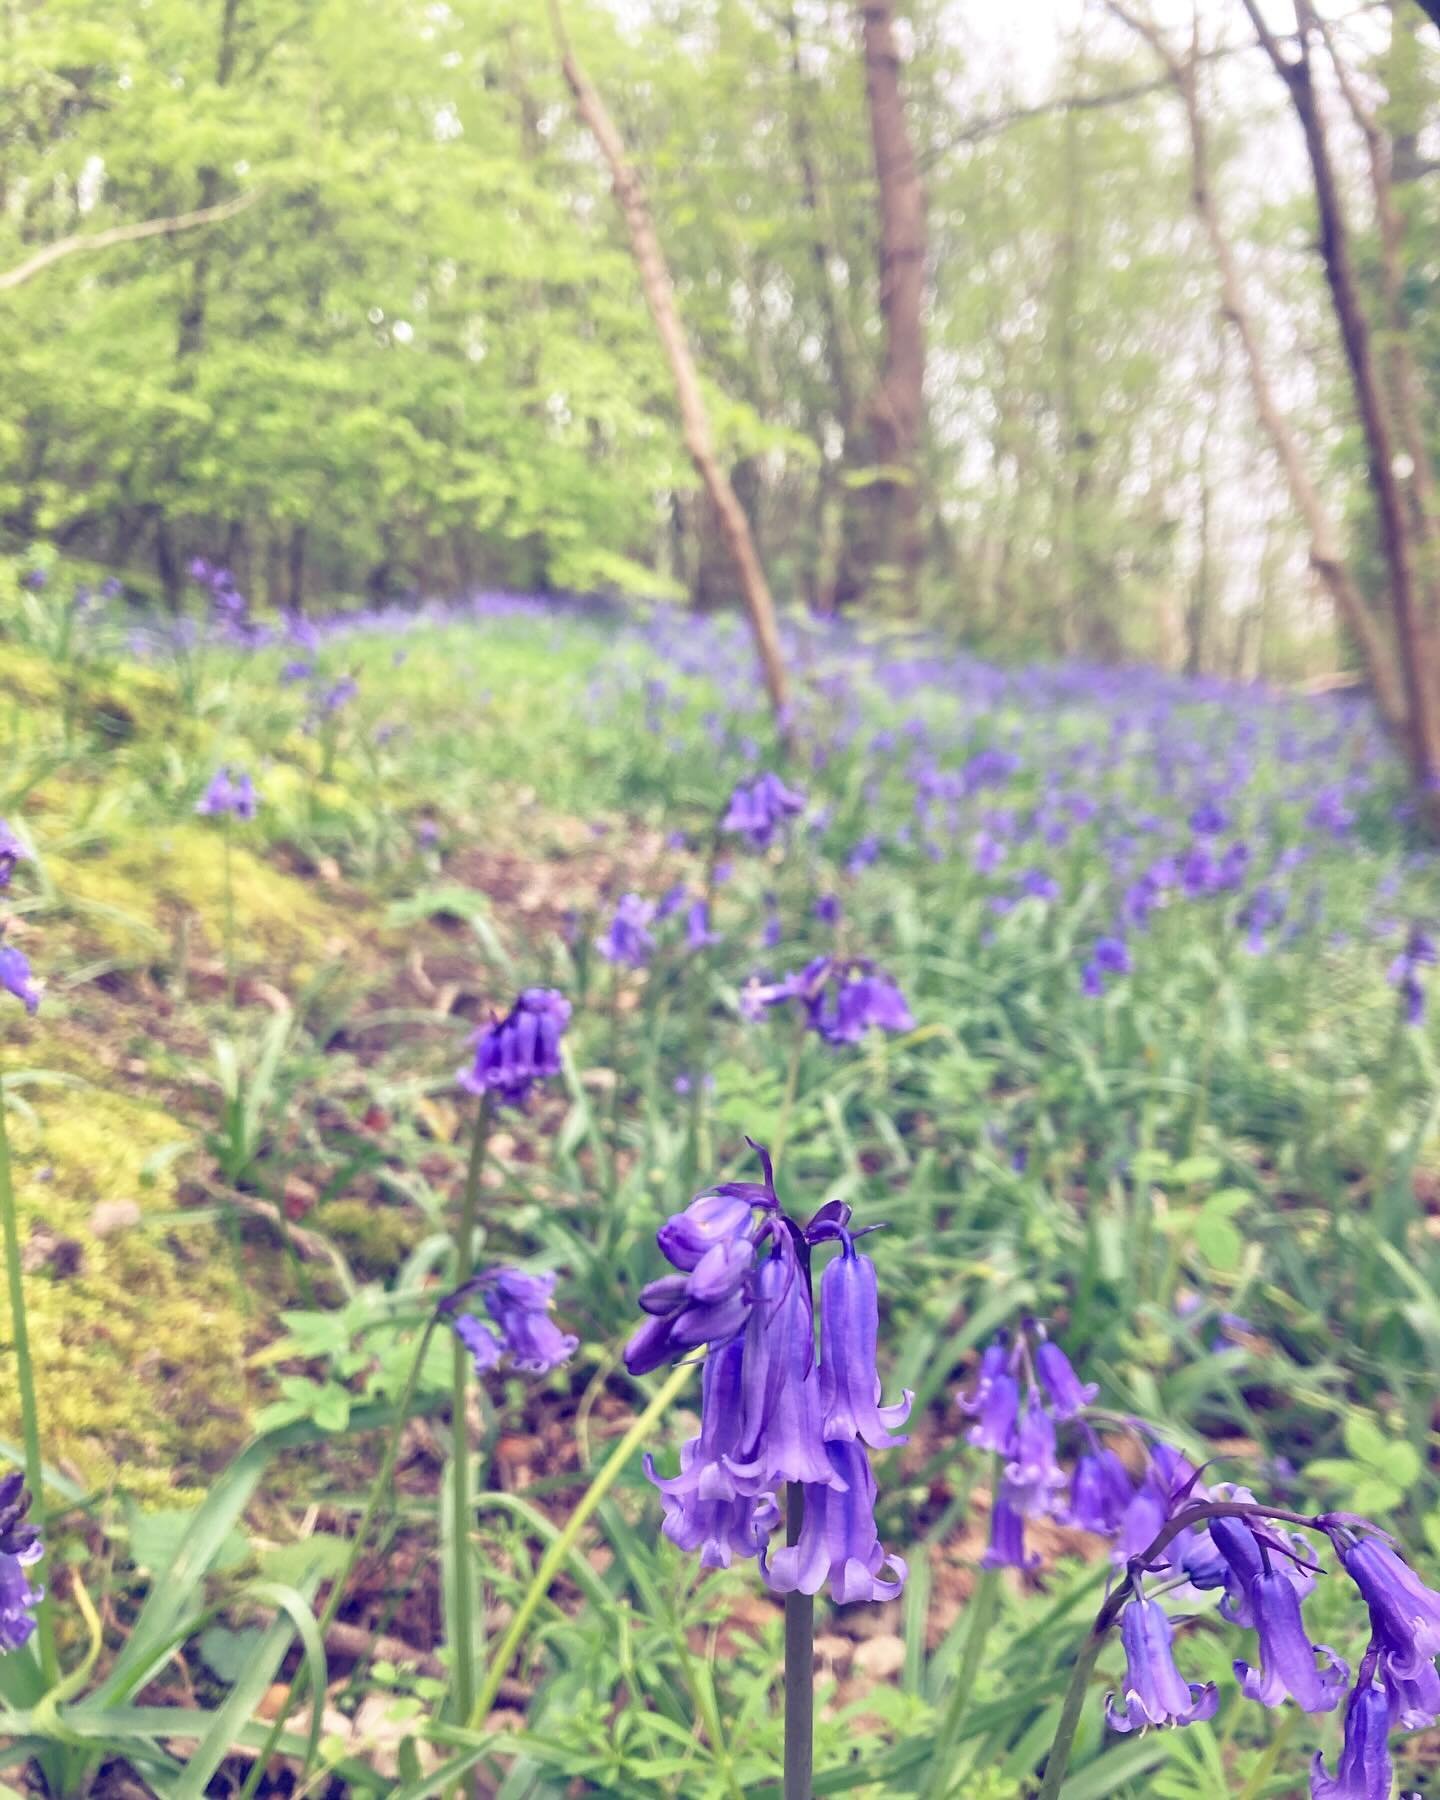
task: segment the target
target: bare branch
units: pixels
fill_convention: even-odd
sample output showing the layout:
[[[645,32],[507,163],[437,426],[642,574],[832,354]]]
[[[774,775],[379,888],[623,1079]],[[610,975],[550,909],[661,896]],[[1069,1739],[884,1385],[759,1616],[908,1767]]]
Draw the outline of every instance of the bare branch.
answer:
[[[254,203],[259,195],[253,191],[225,202],[186,213],[119,226],[88,234],[74,234],[52,242],[15,267],[0,273],[0,291],[10,291],[24,284],[58,261],[73,254],[97,251],[150,238],[172,235],[233,217]]]

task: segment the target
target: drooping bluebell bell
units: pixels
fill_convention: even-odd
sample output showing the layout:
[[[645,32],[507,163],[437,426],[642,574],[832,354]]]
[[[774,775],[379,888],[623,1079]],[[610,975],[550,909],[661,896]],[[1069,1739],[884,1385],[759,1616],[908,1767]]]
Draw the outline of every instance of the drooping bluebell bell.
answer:
[[[1298,1591],[1283,1571],[1272,1568],[1263,1570],[1248,1583],[1248,1605],[1260,1640],[1260,1669],[1237,1659],[1234,1670],[1246,1697],[1273,1708],[1292,1698],[1303,1711],[1313,1713],[1334,1710],[1349,1678],[1349,1666],[1327,1646],[1313,1644],[1305,1633]]]
[[[1187,1684],[1176,1667],[1173,1651],[1173,1628],[1160,1603],[1143,1597],[1143,1590],[1125,1605],[1121,1618],[1121,1636],[1127,1662],[1121,1695],[1107,1698],[1106,1719],[1113,1730],[1124,1733],[1149,1726],[1184,1725],[1213,1717],[1218,1707],[1218,1690],[1215,1684]]]
[[[521,991],[508,1014],[494,1018],[473,1035],[474,1057],[471,1065],[458,1071],[456,1083],[469,1092],[479,1095],[492,1094],[501,1104],[523,1104],[535,1083],[562,1073],[561,1041],[571,1015],[570,1003],[556,990],[533,988]]]
[[[1027,1571],[1039,1566],[1039,1553],[1027,1553],[1025,1541],[1025,1515],[1021,1508],[1022,1496],[1017,1494],[1007,1479],[1002,1476],[992,1500],[989,1542],[981,1564],[983,1568],[1012,1567]]]
[[[1412,1678],[1440,1653],[1440,1594],[1426,1586],[1387,1542],[1368,1531],[1351,1529],[1348,1521],[1336,1520],[1329,1532],[1344,1568],[1369,1608],[1372,1630],[1390,1669],[1403,1680]]]
[[[230,816],[243,821],[254,819],[256,812],[256,795],[252,779],[247,771],[224,765],[215,772],[195,808],[196,813],[205,816]]]
[[[805,810],[806,796],[787,787],[780,777],[771,771],[766,771],[750,783],[742,783],[734,789],[721,822],[721,830],[744,835],[754,849],[767,849],[787,819],[796,817]]]
[[[27,1571],[44,1555],[39,1535],[26,1516],[31,1498],[25,1488],[23,1475],[16,1470],[0,1480],[0,1653],[22,1649],[35,1630],[34,1610],[44,1598],[44,1590],[31,1585]]]
[[[702,897],[693,901],[686,912],[686,948],[692,952],[711,947],[723,941],[723,935],[711,928],[708,904]]]
[[[1423,966],[1434,965],[1437,959],[1436,945],[1431,934],[1416,923],[1410,927],[1402,952],[1393,960],[1389,968],[1387,978],[1400,994],[1407,1024],[1417,1026],[1423,1022],[1425,1010],[1425,990],[1418,973]]]
[[[763,1182],[723,1182],[662,1224],[656,1242],[677,1272],[649,1284],[639,1298],[651,1316],[630,1339],[624,1358],[632,1373],[645,1373],[708,1343],[699,1436],[683,1447],[679,1474],[661,1478],[648,1458],[646,1472],[665,1497],[666,1534],[716,1567],[737,1556],[759,1555],[764,1578],[778,1591],[814,1592],[828,1581],[836,1602],[891,1597],[904,1584],[905,1566],[880,1548],[874,1522],[875,1487],[866,1448],[889,1446],[909,1407],[908,1394],[894,1407],[881,1406],[876,1356],[878,1300],[872,1263],[856,1249],[848,1205],[827,1204],[803,1227],[780,1209],[768,1155],[761,1151]],[[764,1543],[779,1520],[778,1489],[787,1482],[801,1488],[805,1523],[798,1544],[769,1555]],[[820,1354],[817,1361],[810,1253],[828,1242],[839,1246],[820,1286]]]
[[[9,993],[23,1004],[27,1013],[33,1016],[37,1012],[41,999],[41,989],[32,976],[28,959],[20,950],[6,943],[0,943],[0,988]]]
[[[557,1277],[553,1271],[535,1275],[512,1267],[496,1266],[474,1277],[442,1302],[440,1310],[472,1355],[477,1375],[497,1365],[507,1353],[518,1370],[545,1374],[564,1363],[578,1346],[578,1337],[560,1331],[549,1312]],[[494,1323],[490,1326],[462,1309],[465,1300],[478,1293]]]
[[[1044,1334],[1044,1327],[1036,1326],[1038,1340],[1034,1352],[1036,1372],[1056,1418],[1066,1420],[1075,1418],[1096,1399],[1099,1391],[1098,1384],[1081,1382],[1065,1352]]]
[[[1129,973],[1132,965],[1128,947],[1123,939],[1112,935],[1103,935],[1095,941],[1089,957],[1082,966],[1081,977],[1082,990],[1087,997],[1099,997],[1105,990],[1107,976]]]
[[[1133,1487],[1127,1470],[1117,1454],[1099,1441],[1087,1426],[1087,1447],[1077,1456],[1072,1477],[1066,1523],[1103,1536],[1111,1536],[1118,1531],[1133,1496]]]
[[[1390,1800],[1394,1773],[1387,1740],[1391,1727],[1391,1702],[1386,1687],[1374,1678],[1375,1655],[1367,1655],[1347,1703],[1342,1749],[1333,1778],[1329,1775],[1322,1752],[1315,1751],[1310,1772],[1310,1800]]]
[[[648,961],[654,950],[654,940],[648,928],[654,922],[655,905],[632,892],[623,896],[607,929],[595,942],[600,955],[613,964],[641,967]]]

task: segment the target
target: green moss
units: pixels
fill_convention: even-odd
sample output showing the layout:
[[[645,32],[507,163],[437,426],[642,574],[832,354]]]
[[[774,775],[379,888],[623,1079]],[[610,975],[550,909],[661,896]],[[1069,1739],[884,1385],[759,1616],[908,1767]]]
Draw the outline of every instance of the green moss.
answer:
[[[336,1199],[319,1205],[313,1213],[313,1224],[335,1242],[360,1276],[380,1278],[391,1274],[418,1242],[423,1230],[420,1221],[403,1211],[352,1199]]]
[[[166,1113],[105,1090],[45,1091],[32,1120],[12,1111],[10,1128],[17,1207],[27,1260],[26,1299],[46,1458],[91,1486],[114,1484],[145,1499],[188,1497],[249,1434],[241,1296],[224,1247],[213,1227],[177,1219],[174,1165],[160,1157],[152,1174],[146,1165],[188,1133]],[[20,1428],[14,1380],[0,1385],[0,1432],[16,1442]],[[132,1203],[140,1212],[127,1223],[95,1212],[108,1203]],[[0,1332],[13,1339],[8,1301],[0,1297]]]
[[[84,916],[102,947],[121,956],[171,945],[181,919],[192,922],[213,950],[223,943],[225,911],[225,862],[222,826],[189,821],[115,843],[107,852],[74,859],[49,857],[45,869],[59,896]],[[302,881],[273,868],[238,843],[230,851],[237,961],[242,968],[278,961],[312,966],[334,953],[343,941],[343,916],[323,903]]]

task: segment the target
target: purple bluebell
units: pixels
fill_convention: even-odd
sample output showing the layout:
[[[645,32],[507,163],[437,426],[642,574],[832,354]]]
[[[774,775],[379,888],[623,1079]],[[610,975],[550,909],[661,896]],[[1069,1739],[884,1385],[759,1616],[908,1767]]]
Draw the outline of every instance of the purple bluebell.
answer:
[[[0,1653],[22,1649],[35,1630],[34,1610],[44,1598],[44,1590],[31,1585],[27,1572],[44,1554],[38,1531],[26,1519],[30,1498],[21,1473],[15,1471],[0,1480]]]
[[[1400,993],[1406,1021],[1410,1026],[1418,1026],[1423,1022],[1425,1011],[1425,988],[1419,977],[1420,967],[1436,963],[1436,948],[1432,935],[1418,925],[1412,925],[1401,953],[1391,962],[1387,979]]]
[[[1440,1653],[1440,1594],[1427,1587],[1388,1544],[1373,1535],[1356,1536],[1342,1527],[1330,1531],[1343,1566],[1369,1608],[1373,1633],[1387,1660],[1387,1666],[1402,1680],[1411,1679]]]
[[[1369,1657],[1347,1702],[1342,1749],[1334,1777],[1328,1775],[1322,1751],[1314,1752],[1310,1776],[1310,1800],[1391,1800],[1393,1771],[1388,1742],[1391,1720],[1390,1698],[1385,1687],[1375,1681],[1372,1672],[1374,1657]]]
[[[640,967],[648,961],[654,949],[654,940],[648,928],[654,920],[655,906],[635,893],[623,896],[605,933],[595,942],[602,957],[613,964]]]
[[[1019,889],[1022,896],[1038,899],[1048,903],[1059,899],[1062,891],[1059,882],[1044,869],[1032,868],[1024,873],[1020,878]]]
[[[561,1332],[549,1314],[556,1278],[554,1272],[534,1274],[511,1267],[496,1266],[473,1278],[444,1302],[440,1308],[472,1355],[477,1374],[495,1366],[503,1354],[508,1354],[518,1370],[546,1374],[567,1361],[578,1345],[578,1337]],[[493,1329],[460,1309],[461,1301],[477,1292],[494,1322]]]
[[[1121,1696],[1110,1695],[1106,1703],[1106,1719],[1113,1730],[1124,1733],[1150,1726],[1185,1725],[1213,1717],[1218,1707],[1218,1690],[1215,1684],[1187,1684],[1176,1667],[1173,1652],[1173,1628],[1160,1603],[1140,1596],[1126,1604],[1121,1619],[1121,1635],[1127,1666]]]
[[[9,993],[23,1004],[27,1013],[33,1016],[37,1012],[41,999],[41,990],[32,977],[28,960],[22,952],[9,944],[0,943],[0,988]]]
[[[201,816],[230,816],[243,821],[254,819],[256,812],[256,795],[251,777],[245,770],[223,765],[212,777],[195,810]]]
[[[1087,1448],[1077,1457],[1072,1476],[1066,1522],[1080,1529],[1109,1537],[1119,1530],[1133,1496],[1133,1485],[1124,1464],[1115,1452],[1104,1446],[1090,1432]]]
[[[28,859],[29,854],[21,840],[4,820],[0,820],[0,891],[8,886],[15,867],[20,862]]]
[[[473,1035],[474,1056],[472,1064],[458,1072],[457,1083],[471,1094],[492,1094],[502,1104],[521,1105],[536,1083],[562,1073],[561,1040],[571,1015],[570,1003],[556,990],[533,988],[521,991],[508,1014],[495,1018]]]
[[[1292,1698],[1307,1713],[1334,1710],[1347,1683],[1350,1669],[1328,1646],[1312,1644],[1304,1630],[1299,1593],[1283,1571],[1272,1568],[1251,1579],[1246,1594],[1260,1645],[1260,1669],[1237,1660],[1234,1670],[1246,1697],[1273,1708]]]
[[[1058,1345],[1042,1335],[1034,1351],[1036,1372],[1048,1398],[1055,1417],[1061,1420],[1073,1419],[1095,1400],[1099,1390],[1096,1383],[1082,1384],[1069,1359]]]
[[[1021,1385],[1014,1370],[1012,1354],[1002,1338],[990,1345],[982,1357],[979,1382],[973,1396],[961,1403],[962,1409],[978,1420],[967,1432],[967,1440],[973,1446],[1007,1458],[1013,1455],[1016,1448]]]
[[[743,834],[755,849],[767,849],[787,819],[796,817],[805,810],[806,800],[804,794],[788,788],[776,773],[767,771],[748,784],[742,783],[735,788],[721,822],[721,830]]]
[[[989,1543],[980,1564],[984,1569],[1010,1567],[1028,1571],[1038,1566],[1040,1559],[1038,1553],[1027,1554],[1025,1546],[1025,1517],[1016,1494],[1006,1479],[1001,1478],[992,1502]]]
[[[822,894],[815,902],[813,910],[815,918],[822,924],[832,927],[838,924],[842,915],[842,904],[838,896],[832,893]]]
[[[776,1252],[761,1262],[754,1284],[754,1303],[747,1323],[743,1382],[744,1448],[748,1460],[758,1460],[766,1486],[783,1482],[830,1485],[844,1479],[826,1459],[819,1383],[815,1370],[813,1311],[805,1282],[793,1255]]]
[[[689,908],[686,917],[686,948],[693,952],[711,947],[723,941],[722,935],[711,928],[708,904],[704,899],[695,899]]]
[[[873,1449],[889,1449],[909,1441],[894,1431],[908,1419],[913,1395],[905,1390],[900,1401],[889,1406],[881,1406],[881,1385],[876,1358],[879,1320],[877,1275],[873,1261],[855,1249],[853,1241],[843,1243],[841,1253],[829,1262],[821,1279],[821,1347],[820,1388],[825,1440],[851,1441],[859,1437]]]
[[[879,1542],[874,1515],[877,1487],[865,1452],[855,1442],[830,1442],[825,1446],[833,1478],[823,1485],[805,1485],[804,1516],[798,1543],[761,1556],[762,1573],[773,1591],[815,1594],[828,1581],[835,1604],[882,1601],[897,1597],[903,1589],[908,1567],[902,1558],[886,1552]],[[887,1566],[894,1572],[886,1579]]]
[[[1020,1411],[1015,1434],[1013,1457],[1005,1469],[1005,1479],[1014,1503],[1023,1516],[1030,1518],[1050,1516],[1059,1511],[1059,1496],[1065,1485],[1065,1477],[1056,1460],[1057,1442],[1055,1420],[1045,1405],[1038,1389],[1032,1386]]]

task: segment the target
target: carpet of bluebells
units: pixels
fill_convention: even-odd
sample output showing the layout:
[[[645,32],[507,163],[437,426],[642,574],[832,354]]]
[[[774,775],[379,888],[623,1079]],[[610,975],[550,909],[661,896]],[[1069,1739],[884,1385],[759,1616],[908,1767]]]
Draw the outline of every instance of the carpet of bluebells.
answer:
[[[48,1082],[124,1080],[184,1125],[167,1245],[193,1263],[192,1219],[246,1301],[237,1433],[168,1507],[46,1445],[58,1366],[31,1322],[44,1481],[0,1480],[0,1733],[52,1792],[431,1793],[460,1778],[495,1796],[733,1796],[779,1779],[782,1595],[818,1595],[816,1794],[1367,1799],[1440,1788],[1440,1497],[1433,1371],[1440,1348],[1440,1093],[1430,1007],[1440,870],[1368,706],[1127,669],[993,666],[903,629],[792,617],[784,628],[796,703],[777,728],[735,620],[499,595],[302,619],[258,615],[226,569],[196,562],[192,613],[177,622],[47,560],[21,572],[0,615],[11,655],[0,839],[4,1078],[21,1134],[46,1117]],[[131,942],[90,880],[123,855],[131,886],[169,897]],[[28,1282],[60,1280],[23,1206],[10,1260]],[[177,901],[172,846],[183,831],[206,878]],[[1052,1739],[1074,1728],[1066,1785],[1042,1788]],[[1,1435],[18,1450],[28,1423],[15,1401]]]

